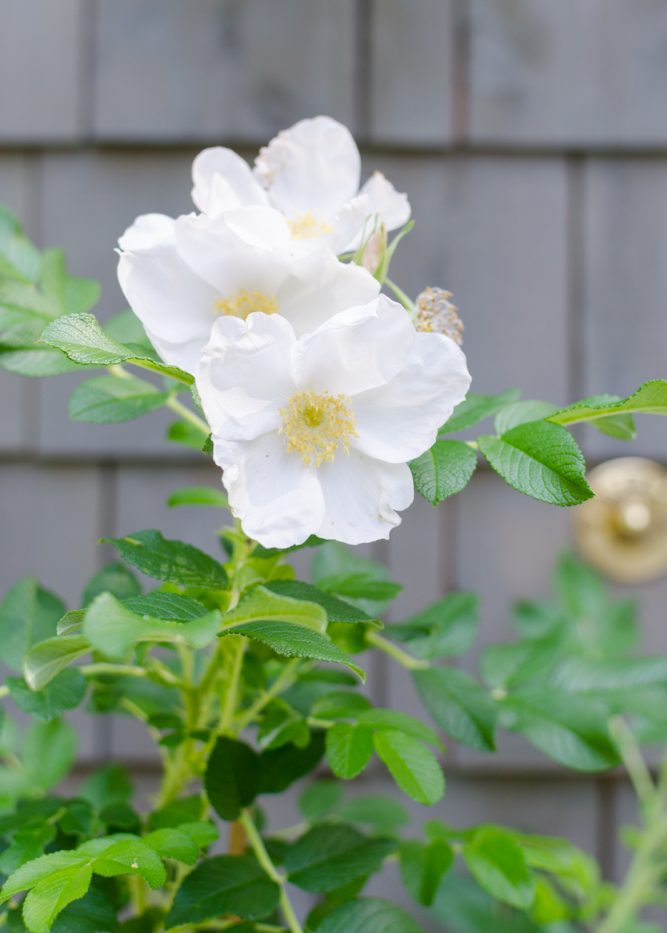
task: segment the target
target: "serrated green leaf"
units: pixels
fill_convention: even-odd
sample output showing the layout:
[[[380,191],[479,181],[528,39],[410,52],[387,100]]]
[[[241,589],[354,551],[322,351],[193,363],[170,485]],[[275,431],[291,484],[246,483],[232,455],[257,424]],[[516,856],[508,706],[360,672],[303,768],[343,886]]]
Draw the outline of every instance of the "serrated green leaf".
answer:
[[[188,622],[208,614],[209,610],[199,601],[191,597],[186,597],[176,594],[157,590],[143,595],[133,596],[123,600],[123,605],[138,615],[180,622]]]
[[[280,892],[279,886],[271,880],[251,856],[235,856],[223,855],[204,860],[181,883],[165,923],[166,930],[185,924],[200,924],[227,915],[233,915],[250,920],[258,920],[267,917],[277,908]]]
[[[62,315],[47,326],[41,336],[43,342],[65,353],[68,358],[78,363],[97,366],[105,366],[122,362],[130,358],[131,352],[124,346],[105,334],[96,318],[88,313]]]
[[[121,600],[141,594],[141,586],[135,575],[119,562],[114,561],[107,564],[91,577],[84,590],[82,597],[82,605],[86,608],[100,593],[107,592]]]
[[[479,448],[491,466],[513,488],[536,499],[560,506],[570,506],[578,504],[592,497],[593,493],[587,483],[585,474],[586,464],[580,449],[570,434],[558,425],[543,421],[520,424],[500,437],[484,436],[478,439]]]
[[[613,699],[616,693],[629,690],[636,691],[657,686],[667,686],[667,658],[655,657],[640,657],[600,659],[577,657],[567,659],[559,666],[554,680],[557,685],[569,692],[598,695],[608,695]]]
[[[431,505],[435,506],[449,497],[462,491],[471,479],[477,465],[476,451],[463,441],[439,440],[428,450],[418,458],[409,463],[416,489]]]
[[[520,733],[537,748],[550,758],[567,767],[583,771],[599,771],[616,766],[619,762],[618,753],[608,733],[605,709],[587,698],[569,694],[552,686],[544,688],[527,688],[513,693],[502,701],[502,722],[505,728]]]
[[[49,933],[56,918],[68,904],[84,896],[88,890],[92,876],[92,869],[90,865],[85,864],[45,878],[32,888],[25,899],[23,906],[23,919],[30,933]]]
[[[657,379],[644,383],[633,393],[624,399],[609,402],[609,396],[600,396],[589,398],[562,409],[550,416],[549,420],[555,424],[566,425],[592,421],[610,416],[614,417],[623,414],[648,414],[667,415],[667,380]]]
[[[403,588],[401,584],[377,578],[374,574],[362,570],[357,572],[348,572],[320,578],[317,582],[320,589],[327,592],[356,599],[361,599],[381,602],[391,600],[401,592]]]
[[[31,646],[55,634],[58,621],[64,613],[66,607],[58,597],[41,587],[35,578],[25,576],[11,587],[0,604],[0,638],[3,648],[2,653],[3,663],[17,671],[21,671],[24,656]]]
[[[63,670],[46,685],[43,689],[36,691],[30,688],[23,679],[15,678],[7,678],[6,683],[9,689],[11,697],[20,709],[41,719],[49,720],[59,715],[66,710],[73,709],[79,705],[86,693],[86,681],[77,670]]]
[[[9,350],[0,350],[0,366],[6,370],[15,374],[31,378],[46,378],[72,372],[80,367],[73,363],[62,353],[54,349],[26,347]]]
[[[133,420],[164,405],[170,396],[169,392],[159,391],[153,384],[135,377],[120,378],[110,375],[95,377],[81,382],[74,390],[70,397],[68,409],[70,417],[74,420],[99,424],[118,423]]]
[[[418,658],[428,660],[439,658],[460,656],[471,648],[475,640],[478,628],[477,608],[479,598],[473,593],[455,593],[431,604],[425,609],[401,623],[389,624],[386,633],[390,639],[409,645],[410,652]]]
[[[326,751],[327,761],[332,771],[337,777],[347,780],[354,778],[363,771],[368,764],[373,754],[373,730],[348,723],[338,723],[326,731]]]
[[[413,678],[419,696],[434,720],[447,735],[471,747],[486,751],[494,751],[495,708],[487,693],[465,672],[449,667],[413,671]]]
[[[103,593],[95,599],[86,612],[83,627],[83,633],[93,647],[110,658],[125,659],[135,645],[142,642],[179,644],[194,648],[203,648],[215,639],[220,625],[220,612],[214,611],[188,622],[171,622],[139,615],[133,612],[108,593]]]
[[[154,850],[162,858],[176,860],[188,865],[194,865],[199,857],[199,848],[188,834],[177,828],[163,828],[153,831],[142,837],[144,843]]]
[[[392,840],[379,838],[369,839],[352,827],[341,824],[314,827],[289,847],[285,857],[285,866],[290,882],[303,889],[316,893],[324,893],[341,887],[357,878],[366,876],[379,870],[386,856],[394,850],[395,844]]]
[[[469,427],[494,414],[518,399],[520,392],[516,389],[511,389],[497,395],[482,395],[474,393],[468,393],[466,399],[457,406],[449,419],[439,430],[439,434],[449,434]]]
[[[464,843],[463,850],[463,857],[469,869],[479,884],[494,897],[517,908],[526,909],[531,905],[535,895],[535,884],[522,851],[511,834],[499,828],[488,826],[477,830],[471,840]]]
[[[251,804],[259,791],[260,758],[250,746],[238,740],[222,736],[217,742],[208,759],[205,777],[205,786],[207,795],[215,811],[222,819],[230,821],[237,819],[243,809]]]
[[[424,933],[420,927],[403,909],[380,898],[361,898],[340,905],[327,916],[316,928],[317,933]]]
[[[113,545],[125,561],[152,578],[185,586],[207,588],[225,588],[228,582],[226,573],[222,565],[207,554],[192,546],[181,541],[165,539],[158,530],[144,530],[121,538],[104,540]]]
[[[445,782],[442,770],[434,754],[418,740],[411,736],[397,731],[388,730],[375,732],[373,739],[375,750],[402,791],[417,802],[429,806],[434,804],[444,796]]]
[[[326,636],[303,625],[279,621],[260,620],[230,626],[219,632],[219,636],[239,635],[259,641],[265,644],[278,654],[288,657],[301,657],[341,664],[353,671],[364,681],[365,673],[351,658]]]
[[[357,714],[357,725],[375,730],[380,729],[394,729],[418,739],[423,742],[440,748],[442,743],[434,730],[414,717],[398,710],[388,709],[372,708]]]
[[[274,592],[266,586],[256,586],[246,592],[234,609],[224,614],[222,624],[229,625],[259,621],[268,622],[272,620],[292,623],[309,628],[318,633],[325,632],[327,623],[327,614],[323,607],[315,602],[305,601],[301,598]]]
[[[41,690],[48,684],[62,671],[75,661],[91,651],[90,641],[82,635],[74,634],[72,635],[59,635],[40,642],[33,647],[26,655],[23,669],[24,677],[32,690]]]
[[[501,410],[494,419],[494,427],[497,434],[501,435],[521,424],[544,419],[557,411],[557,406],[551,403],[538,400],[525,400],[512,403]]]
[[[91,839],[77,848],[77,853],[91,859],[94,872],[104,877],[113,877],[126,874],[141,876],[154,890],[160,887],[166,882],[166,872],[161,859],[155,851],[138,837],[131,834],[115,834],[111,836]]]
[[[365,612],[359,608],[324,591],[310,584],[295,580],[275,580],[267,583],[264,587],[274,593],[294,599],[318,604],[325,610],[329,623],[377,623],[378,620],[374,620]]]

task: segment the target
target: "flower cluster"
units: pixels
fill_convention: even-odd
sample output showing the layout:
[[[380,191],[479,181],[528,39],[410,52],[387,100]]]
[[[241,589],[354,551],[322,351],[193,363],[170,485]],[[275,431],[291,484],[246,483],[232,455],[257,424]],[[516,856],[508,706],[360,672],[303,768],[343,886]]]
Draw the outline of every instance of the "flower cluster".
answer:
[[[466,395],[470,382],[458,331],[436,325],[443,312],[430,309],[427,327],[422,314],[381,294],[381,281],[365,268],[364,249],[380,232],[386,250],[386,231],[403,226],[411,215],[408,200],[377,172],[360,188],[360,154],[347,128],[327,117],[316,117],[280,133],[259,154],[252,168],[231,149],[208,148],[193,163],[193,201],[200,212],[174,219],[156,213],[139,217],[120,239],[119,282],[162,360],[193,374],[231,506],[247,534],[268,547],[290,547],[314,536],[355,544],[386,537],[414,496],[409,462],[433,446],[439,427]]]

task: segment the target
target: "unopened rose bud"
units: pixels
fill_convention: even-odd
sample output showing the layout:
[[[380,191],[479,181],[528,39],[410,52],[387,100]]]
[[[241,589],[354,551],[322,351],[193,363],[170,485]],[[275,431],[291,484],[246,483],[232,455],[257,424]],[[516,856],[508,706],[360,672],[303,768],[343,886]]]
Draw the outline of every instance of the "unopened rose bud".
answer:
[[[374,233],[369,238],[363,253],[362,264],[371,274],[375,275],[383,262],[387,245],[387,231],[385,225],[380,225]]]
[[[415,310],[415,325],[417,330],[423,332],[444,334],[454,340],[458,345],[462,344],[464,326],[458,314],[458,310],[451,300],[452,293],[443,289],[434,287],[427,287],[417,298]]]

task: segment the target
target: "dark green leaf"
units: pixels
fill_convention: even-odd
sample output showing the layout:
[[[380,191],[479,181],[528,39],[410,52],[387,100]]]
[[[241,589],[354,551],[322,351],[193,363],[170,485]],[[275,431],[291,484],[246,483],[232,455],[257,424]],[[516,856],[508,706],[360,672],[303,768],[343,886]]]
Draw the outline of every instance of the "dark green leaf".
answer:
[[[369,615],[362,610],[310,584],[294,580],[275,580],[266,584],[266,588],[275,593],[298,600],[302,600],[318,604],[325,610],[329,622],[336,623],[366,623],[374,621]]]
[[[168,620],[182,622],[188,622],[206,615],[209,611],[204,605],[194,598],[181,596],[177,594],[157,590],[149,593],[124,599],[123,604],[134,613],[143,616],[148,616],[163,620]]]
[[[424,933],[418,924],[401,908],[379,898],[363,898],[342,904],[326,917],[316,928],[317,933]]]
[[[314,827],[288,848],[285,860],[285,866],[291,883],[311,892],[322,893],[336,889],[356,879],[378,871],[385,857],[393,851],[395,844],[392,840],[377,838],[369,839],[350,826],[340,824]]]
[[[251,856],[234,856],[224,855],[205,860],[186,876],[177,892],[173,905],[165,921],[166,930],[182,925],[204,923],[230,914],[249,920],[261,919],[268,916],[277,908],[280,892],[279,886],[271,880]]]
[[[184,586],[208,588],[224,588],[227,584],[227,575],[222,565],[207,554],[192,546],[181,541],[165,539],[158,530],[145,530],[118,539],[105,539],[114,545],[123,559],[146,575],[165,582],[171,582]]]
[[[220,737],[208,759],[205,778],[206,791],[212,806],[222,819],[230,821],[237,819],[242,809],[252,803],[259,791],[261,768],[261,759],[251,747],[242,742],[226,737]]]
[[[300,778],[316,769],[324,753],[324,736],[322,732],[313,732],[309,744],[301,748],[290,744],[274,749],[265,751],[260,755],[259,792],[272,794],[279,793],[285,790],[293,783]]]
[[[495,708],[487,693],[465,672],[449,667],[413,671],[413,677],[419,696],[436,723],[451,737],[471,747],[486,751],[494,751]]]

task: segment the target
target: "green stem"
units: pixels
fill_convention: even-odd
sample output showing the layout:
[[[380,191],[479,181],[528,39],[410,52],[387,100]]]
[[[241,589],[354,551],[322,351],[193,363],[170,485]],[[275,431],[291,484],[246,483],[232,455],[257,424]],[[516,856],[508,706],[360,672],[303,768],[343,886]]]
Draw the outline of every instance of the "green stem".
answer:
[[[278,871],[267,851],[263,841],[248,811],[243,810],[239,819],[243,827],[249,842],[258,862],[273,881],[280,886],[280,906],[289,930],[293,933],[303,933],[303,929],[295,913],[288,896],[285,886],[285,879]]]
[[[148,371],[164,375],[163,370],[161,365],[145,359],[133,358],[129,358],[125,362],[129,364]],[[168,377],[189,387],[193,384],[194,379],[185,375],[181,376],[175,372],[171,372]]]
[[[166,402],[165,405],[185,420],[189,422],[207,436],[211,433],[206,421],[198,416],[174,397],[170,397]]]
[[[253,722],[257,716],[273,698],[289,687],[294,680],[296,670],[301,661],[299,658],[294,658],[287,663],[280,674],[268,690],[251,705],[239,718],[237,722],[239,733]]]
[[[656,789],[638,744],[631,730],[620,716],[616,716],[609,721],[609,730],[616,743],[639,801],[647,816],[648,811],[656,804]]]
[[[410,670],[426,669],[432,666],[430,662],[415,658],[375,631],[369,631],[366,636],[367,642],[373,645],[391,657],[402,666]]]
[[[112,675],[116,674],[126,676],[142,677],[144,678],[148,676],[148,671],[144,668],[128,665],[103,662],[81,665],[78,669],[83,676],[92,677],[99,675]]]
[[[413,316],[415,315],[415,305],[406,293],[395,283],[390,278],[385,278],[384,282],[403,306],[404,306],[409,313]]]
[[[223,735],[231,733],[238,700],[240,678],[245,650],[247,642],[245,638],[238,638],[238,644],[232,646],[232,657],[230,668],[229,678],[225,685],[224,697],[221,706],[221,717],[218,732]]]

